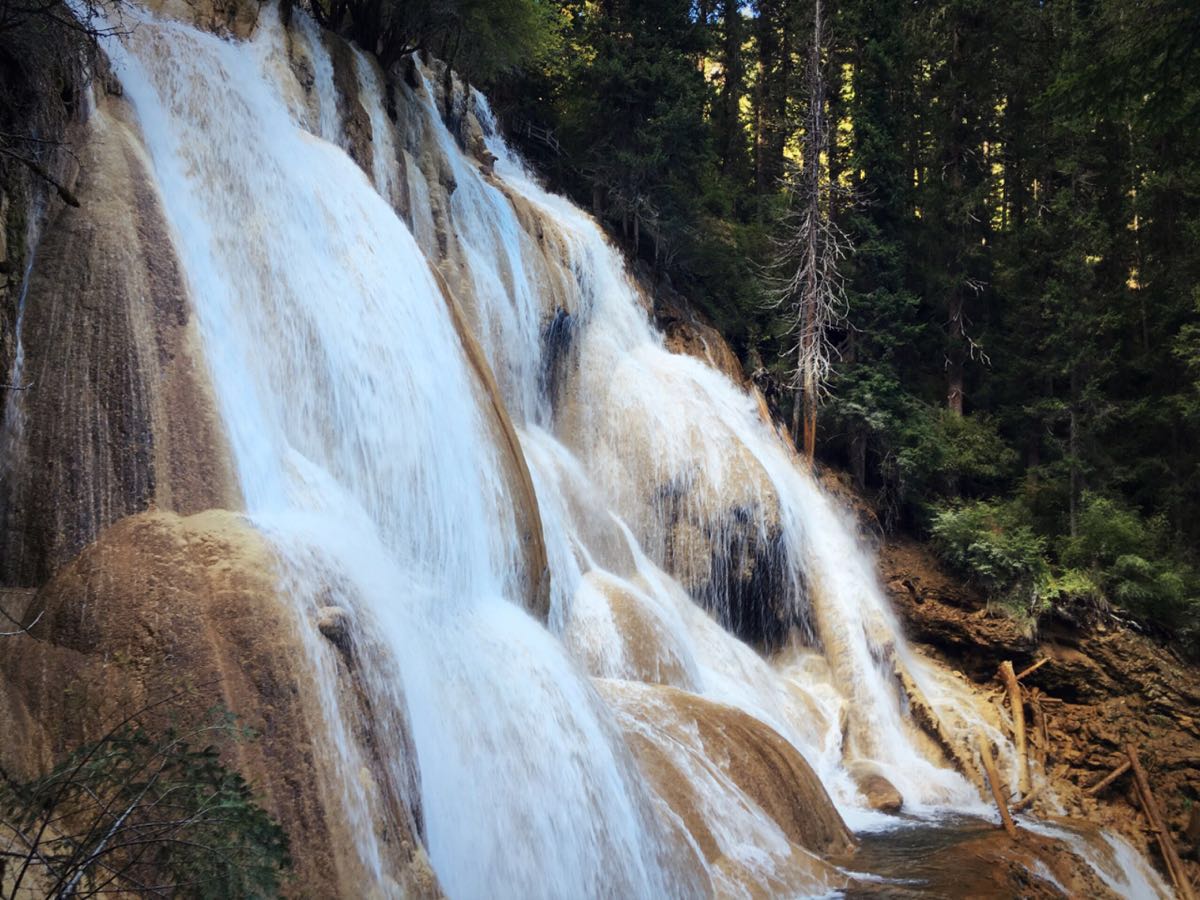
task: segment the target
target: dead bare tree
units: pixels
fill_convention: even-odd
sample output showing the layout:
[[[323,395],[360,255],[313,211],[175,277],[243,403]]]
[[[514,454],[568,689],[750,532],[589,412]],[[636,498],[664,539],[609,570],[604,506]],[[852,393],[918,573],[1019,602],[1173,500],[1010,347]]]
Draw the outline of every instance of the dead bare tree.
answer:
[[[836,200],[847,192],[831,179],[828,168],[829,136],[825,114],[826,90],[821,56],[824,38],[823,0],[814,0],[813,28],[806,75],[809,99],[802,137],[802,160],[800,166],[791,166],[783,181],[790,198],[774,248],[772,263],[775,287],[767,301],[770,307],[784,310],[793,342],[786,355],[794,360],[789,385],[794,391],[792,434],[811,464],[814,457],[817,409],[826,391],[836,351],[831,340],[830,330],[844,320],[847,304],[840,264],[852,250],[852,242],[832,217]]]

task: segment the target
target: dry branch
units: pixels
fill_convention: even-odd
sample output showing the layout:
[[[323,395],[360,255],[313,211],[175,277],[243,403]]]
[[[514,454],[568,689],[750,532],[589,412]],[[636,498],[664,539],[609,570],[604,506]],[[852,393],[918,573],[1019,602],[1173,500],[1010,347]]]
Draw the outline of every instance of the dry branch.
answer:
[[[1011,812],[1015,814],[1029,808],[1033,803],[1051,784],[1051,779],[1047,778],[1038,786],[1023,797],[1016,803],[1011,806]]]
[[[1172,838],[1153,795],[1146,775],[1140,763],[1136,749],[1133,744],[1126,744],[1126,751],[1143,811],[1157,839],[1159,846],[1178,895],[1185,900],[1195,900],[1196,894],[1179,857]]]
[[[1022,671],[1015,676],[1015,677],[1018,682],[1050,661],[1050,657],[1045,657]]]
[[[977,730],[980,753],[990,788],[1000,814],[1002,825],[1011,837],[1015,839],[1018,834],[1004,798],[999,776],[992,753],[989,740],[981,730]]]
[[[1130,770],[1132,764],[1127,760],[1120,765],[1110,773],[1099,781],[1085,790],[1084,794],[1094,796],[1110,785],[1120,777]]]
[[[1039,764],[1044,768],[1046,764],[1049,747],[1049,740],[1047,718],[1042,706],[1043,695],[1041,691],[1035,688],[1030,693],[1029,701],[1033,719],[1033,725],[1036,749],[1036,757]]]
[[[1007,689],[1010,702],[1018,767],[1018,792],[1023,795],[1029,793],[1030,783],[1025,726],[1024,705],[1019,684],[1012,665],[1011,661],[1004,661],[1000,667],[999,674]]]

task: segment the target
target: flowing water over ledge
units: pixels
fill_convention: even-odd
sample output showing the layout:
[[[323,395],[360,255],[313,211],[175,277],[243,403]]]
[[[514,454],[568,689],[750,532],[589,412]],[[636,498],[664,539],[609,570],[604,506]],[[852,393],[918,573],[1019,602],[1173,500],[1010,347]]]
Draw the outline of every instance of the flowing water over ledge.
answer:
[[[356,98],[340,94],[327,38],[297,9],[289,30],[268,5],[251,40],[237,42],[130,10],[137,28],[105,45],[138,122],[198,319],[207,363],[248,515],[276,548],[342,774],[341,810],[377,893],[394,892],[376,821],[381,803],[410,809],[441,886],[450,897],[666,897],[828,894],[848,879],[787,831],[712,747],[734,730],[772,729],[813,771],[843,820],[867,837],[849,869],[938,890],[940,875],[912,863],[975,836],[980,825],[929,817],[989,815],[976,786],[952,764],[978,728],[995,741],[1010,781],[1016,760],[1004,735],[964,683],[908,648],[854,528],[763,417],[758,399],[700,360],[669,352],[620,256],[586,213],[542,188],[500,138],[483,98],[457,88],[446,97],[423,66],[386,74],[353,49]],[[355,675],[373,719],[368,748],[337,686],[338,657],[315,623],[337,609],[355,636]],[[862,770],[882,776],[902,794],[908,825],[870,809],[858,786]],[[1119,892],[1152,896],[1163,887],[1145,867],[1132,870]],[[943,747],[913,720],[912,704],[924,703],[944,726]],[[345,113],[357,103],[371,139],[355,143]],[[372,753],[382,759],[382,776],[360,778]],[[494,175],[478,164],[483,144],[496,159]],[[446,128],[446,105],[467,131]]]

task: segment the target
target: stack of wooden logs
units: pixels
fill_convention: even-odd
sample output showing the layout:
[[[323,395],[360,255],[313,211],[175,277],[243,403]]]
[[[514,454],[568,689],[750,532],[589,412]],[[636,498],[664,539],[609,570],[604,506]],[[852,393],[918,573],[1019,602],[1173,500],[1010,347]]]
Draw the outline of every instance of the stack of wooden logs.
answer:
[[[1031,707],[1035,761],[1044,766],[1049,742],[1046,716],[1042,705],[1061,702],[1045,696],[1040,690],[1025,691],[1020,683],[1022,679],[1046,663],[1046,657],[1019,673],[1015,672],[1011,662],[1005,661],[1000,667],[998,676],[1010,702],[1014,744],[1017,756],[1018,772],[1018,798],[1014,804],[1008,800],[993,757],[991,744],[981,730],[978,735],[980,753],[989,786],[1000,813],[1002,825],[1013,838],[1018,834],[1011,814],[1028,809],[1051,781],[1047,778],[1035,789],[1031,789],[1031,782],[1025,709],[1026,703]]]
[[[1046,788],[1065,774],[1067,767],[1062,766],[1035,788],[1031,788],[1029,746],[1032,742],[1035,762],[1045,770],[1049,745],[1046,707],[1061,704],[1061,700],[1047,696],[1037,688],[1027,689],[1021,683],[1022,679],[1048,662],[1048,656],[1017,674],[1010,661],[1002,663],[996,676],[1002,685],[999,690],[1009,701],[1018,771],[1018,800],[1010,804],[996,767],[990,742],[981,730],[978,734],[980,752],[990,789],[1000,813],[1002,825],[1012,838],[1018,836],[1012,815],[1028,808]],[[1113,771],[1084,791],[1085,795],[1096,796],[1131,771],[1139,804],[1157,841],[1178,896],[1184,900],[1196,900],[1196,892],[1183,866],[1160,808],[1153,794],[1134,744],[1125,744],[1126,759]],[[1031,710],[1033,741],[1027,741],[1026,705]]]

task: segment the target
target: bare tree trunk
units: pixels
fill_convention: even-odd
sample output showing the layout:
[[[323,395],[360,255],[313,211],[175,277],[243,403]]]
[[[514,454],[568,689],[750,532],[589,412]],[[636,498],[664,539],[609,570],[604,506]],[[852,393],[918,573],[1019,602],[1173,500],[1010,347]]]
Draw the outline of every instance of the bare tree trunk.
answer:
[[[1070,380],[1069,427],[1069,449],[1070,463],[1069,486],[1069,532],[1071,537],[1077,537],[1080,485],[1078,454],[1079,449],[1078,430],[1078,366],[1074,366],[1071,371]]]
[[[803,394],[801,390],[797,389],[793,395],[791,433],[793,442],[797,447],[801,447],[802,433],[801,427],[802,423]]]
[[[951,293],[948,305],[950,345],[947,356],[947,406],[950,412],[958,416],[963,416],[964,408],[965,331],[963,319],[965,305],[961,288],[957,287]]]
[[[808,65],[809,101],[810,107],[804,145],[805,178],[809,188],[809,209],[806,213],[813,225],[828,215],[828,207],[823,209],[821,183],[822,151],[826,148],[824,115],[825,89],[821,58],[823,31],[823,0],[814,0],[813,32]],[[807,360],[814,360],[817,350],[814,344],[825,338],[816,328],[817,309],[819,305],[820,249],[820,235],[818,227],[810,227],[806,251],[808,257],[800,352],[802,361],[798,371],[804,396],[804,414],[803,453],[811,465],[815,455],[817,391],[818,368]]]
[[[786,306],[795,343],[791,350],[796,358],[790,385],[795,392],[792,428],[796,442],[810,463],[814,460],[818,409],[831,369],[834,352],[828,330],[844,316],[845,294],[839,271],[840,260],[850,251],[849,241],[833,219],[835,185],[828,173],[828,137],[825,115],[826,91],[821,57],[824,32],[824,0],[814,0],[813,29],[807,67],[809,105],[802,140],[802,167],[790,183],[793,205],[784,220],[785,234],[778,240],[775,267],[786,271],[771,306]]]
[[[962,416],[964,409],[964,374],[966,354],[965,290],[963,264],[964,245],[968,239],[966,223],[956,221],[954,225],[957,244],[951,251],[949,270],[954,280],[947,298],[947,317],[948,343],[946,359],[947,387],[947,408],[953,415]],[[966,112],[965,101],[961,91],[956,91],[952,103],[950,136],[944,163],[953,197],[961,197],[965,190],[965,162],[967,138],[963,133]],[[964,65],[961,36],[956,24],[953,31],[949,64],[952,70],[959,71]]]

